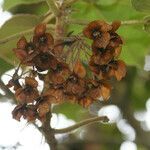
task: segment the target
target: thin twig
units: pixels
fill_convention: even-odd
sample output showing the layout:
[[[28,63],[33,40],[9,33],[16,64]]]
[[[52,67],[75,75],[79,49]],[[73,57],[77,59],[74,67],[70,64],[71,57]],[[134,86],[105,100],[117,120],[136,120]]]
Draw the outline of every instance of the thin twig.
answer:
[[[144,24],[147,22],[144,20],[128,20],[126,21],[121,21],[121,25],[139,25]],[[69,19],[69,21],[68,19],[66,23],[71,24],[85,25],[86,25],[91,21],[85,20],[79,20]],[[111,25],[111,22],[110,23]]]
[[[33,33],[34,29],[34,28],[30,29],[14,34],[9,36],[5,38],[0,40],[0,44],[4,44],[12,40],[14,40],[19,37],[23,35],[27,35]],[[47,29],[54,29],[55,26],[51,24],[47,24]]]
[[[43,15],[43,17],[46,17],[52,13],[49,9],[48,12]]]
[[[22,35],[27,35],[33,32],[34,30],[34,28],[30,29],[23,31],[22,32],[11,35],[10,36],[5,38],[1,40],[0,39],[0,44],[5,44],[5,43],[15,39],[16,38],[20,37]],[[121,21],[121,24],[126,26],[127,25],[139,25],[144,24],[147,22],[144,20],[129,20],[127,21]],[[71,24],[86,25],[90,22],[86,20],[76,20],[70,19],[72,20],[69,20],[65,23]],[[54,29],[54,25],[50,24],[47,24],[47,28],[50,29]]]
[[[10,91],[8,87],[4,84],[2,80],[0,78],[0,87],[5,93],[5,95],[3,96],[5,96],[12,99],[15,100],[14,94]],[[12,101],[14,102],[16,101]]]
[[[99,116],[101,117],[96,117],[85,120],[78,123],[69,127],[61,129],[54,129],[54,133],[57,134],[61,134],[73,131],[73,130],[78,129],[78,128],[83,126],[86,125],[96,122],[101,121],[108,122],[109,120],[107,116]]]
[[[29,29],[24,31],[23,31],[9,36],[1,40],[0,39],[0,44],[4,44],[9,41],[14,40],[16,38],[20,37],[22,35],[27,35],[33,32],[33,29]]]
[[[50,14],[46,17],[45,18],[42,22],[42,23],[46,23],[47,24],[48,23],[55,17],[54,14]]]
[[[59,15],[59,10],[56,5],[54,1],[55,0],[46,0],[47,3],[50,9],[56,17],[57,16]]]
[[[129,20],[127,21],[121,21],[121,25],[136,25],[145,24],[147,22],[144,20]]]

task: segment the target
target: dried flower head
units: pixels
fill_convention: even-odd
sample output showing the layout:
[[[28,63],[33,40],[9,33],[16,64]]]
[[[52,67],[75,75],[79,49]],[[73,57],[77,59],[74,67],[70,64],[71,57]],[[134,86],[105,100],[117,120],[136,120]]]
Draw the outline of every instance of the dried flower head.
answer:
[[[32,65],[32,62],[28,61],[27,62],[25,61],[29,56],[30,58],[30,55],[34,53],[36,50],[36,48],[34,44],[35,43],[29,42],[29,44],[24,36],[20,38],[17,44],[17,48],[13,49],[13,51],[14,51],[16,55],[22,63],[25,63],[27,65]]]
[[[34,122],[35,121],[37,116],[36,107],[34,105],[18,104],[20,105],[16,106],[12,112],[13,118],[19,121],[20,121],[21,117],[22,117],[28,121],[29,122]]]
[[[118,61],[112,61],[110,64],[110,68],[113,76],[119,81],[124,77],[125,77],[126,73],[126,67],[125,63],[121,60],[116,60]]]
[[[71,95],[75,95],[79,97],[82,97],[82,95],[86,90],[86,82],[82,79],[74,75],[71,75],[66,82],[64,90],[65,93]]]
[[[37,97],[38,99],[39,93],[37,89],[38,84],[36,80],[30,77],[26,77],[25,79],[25,83],[24,87],[18,88],[15,93],[15,96],[19,103],[23,104],[28,103],[33,103],[33,102]]]
[[[58,84],[62,84],[68,79],[71,74],[71,72],[67,64],[63,63],[58,63],[56,67],[57,68],[52,69],[49,73],[49,81],[54,84],[57,85]]]
[[[88,38],[95,40],[95,39],[107,36],[108,33],[106,33],[112,30],[112,26],[108,24],[104,21],[100,20],[95,20],[97,21],[93,21],[88,24],[83,31],[83,34]]]
[[[33,42],[39,50],[44,52],[47,51],[53,47],[54,41],[53,37],[50,33],[46,33],[46,24],[40,24],[38,25],[37,25],[34,31]]]
[[[121,25],[121,21],[117,20],[115,21],[113,21],[111,25],[112,27],[112,28],[111,32],[115,32],[117,29],[118,31],[118,29]]]
[[[33,62],[34,66],[38,69],[37,70],[41,72],[42,71],[44,71],[50,69],[50,68],[55,69],[57,66],[57,61],[58,63],[57,59],[48,52],[41,52],[36,56],[35,57],[33,60]]]

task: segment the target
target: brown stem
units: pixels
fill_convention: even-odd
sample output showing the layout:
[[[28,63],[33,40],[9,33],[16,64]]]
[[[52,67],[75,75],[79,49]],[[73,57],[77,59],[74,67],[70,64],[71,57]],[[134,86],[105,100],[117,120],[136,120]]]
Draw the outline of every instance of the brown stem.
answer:
[[[44,135],[48,145],[49,145],[50,149],[51,150],[57,150],[57,142],[55,138],[54,131],[51,127],[50,125],[52,114],[51,116],[51,112],[47,113],[45,122],[43,124],[41,128],[41,130]]]
[[[52,108],[50,104],[49,106],[49,111],[46,115],[46,117],[42,125],[43,126],[39,128],[40,132],[43,133],[44,136],[46,141],[49,146],[50,150],[57,150],[57,142],[55,138],[54,129],[52,129],[51,125],[51,121],[52,115],[51,108]],[[42,93],[47,90],[49,89],[49,82],[47,82],[47,79],[42,80],[44,81],[44,87],[42,91]]]
[[[101,117],[96,117],[84,120],[76,124],[66,128],[60,129],[54,129],[54,133],[57,134],[61,134],[73,131],[74,130],[79,128],[80,127],[93,123],[100,121],[108,122],[110,120],[105,116],[99,116]]]
[[[66,28],[65,19],[67,15],[65,11],[61,6],[60,8],[60,15],[56,17],[56,24],[55,28],[56,26],[55,31],[55,45],[57,45],[63,41],[61,40],[59,39],[62,39],[62,37],[64,37],[66,32]],[[60,56],[62,53],[63,49],[63,45],[59,45],[61,46],[57,46],[55,49],[54,53],[56,56]]]
[[[54,1],[55,0],[47,0],[47,2],[49,6],[56,18],[55,31],[55,35],[59,37],[63,37],[65,32],[64,29],[64,18],[65,14],[63,8],[61,11],[61,7],[58,11],[58,9]],[[43,124],[41,128],[40,128],[50,148],[50,150],[57,150],[57,142],[55,138],[54,128],[53,130],[50,125],[52,115],[51,111],[51,107],[49,113],[47,113],[45,122]],[[57,56],[61,54],[63,49],[63,47],[62,46],[58,46],[53,53]],[[44,89],[42,90],[46,90],[49,85],[47,87],[47,84],[45,80],[44,82]],[[55,44],[59,43],[60,41],[59,39],[55,38]],[[49,17],[48,20],[49,22]],[[47,23],[47,20],[46,21]]]

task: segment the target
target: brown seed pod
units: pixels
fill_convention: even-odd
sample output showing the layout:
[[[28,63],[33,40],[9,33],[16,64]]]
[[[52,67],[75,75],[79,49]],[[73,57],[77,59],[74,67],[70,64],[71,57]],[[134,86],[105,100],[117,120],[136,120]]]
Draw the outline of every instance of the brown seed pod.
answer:
[[[95,40],[94,39],[103,37],[103,33],[104,34],[107,32],[111,31],[112,28],[111,25],[107,24],[105,21],[99,20],[95,20],[97,21],[93,21],[91,22],[84,28],[83,33],[87,38],[91,39]]]
[[[54,40],[52,35],[50,33],[46,33],[46,24],[40,24],[37,26],[36,27],[34,31],[33,42],[39,50],[44,52],[48,51],[52,48],[54,44]]]
[[[39,93],[37,89],[37,86],[38,84],[36,80],[32,78],[26,77],[25,80],[25,86],[20,88],[16,90],[15,95],[15,96],[19,103],[23,104],[28,103],[33,103],[35,99],[37,99],[39,97]]]

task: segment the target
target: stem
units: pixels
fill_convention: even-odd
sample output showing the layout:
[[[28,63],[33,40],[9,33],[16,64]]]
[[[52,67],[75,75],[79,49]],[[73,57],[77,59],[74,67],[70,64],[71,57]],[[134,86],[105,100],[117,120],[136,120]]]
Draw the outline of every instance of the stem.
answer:
[[[13,103],[16,102],[15,99],[14,95],[4,83],[0,78],[0,88],[5,92],[5,96],[9,98],[13,99]]]
[[[54,1],[55,0],[46,0],[47,3],[50,9],[56,17],[57,16],[59,15],[59,10],[56,5]]]
[[[128,20],[126,21],[121,21],[121,25],[139,25],[144,24],[147,22],[144,20]],[[77,20],[71,19],[66,22],[69,24],[75,24],[82,25],[86,25],[91,21],[85,20]],[[111,23],[110,22],[110,24],[111,24]]]
[[[47,24],[48,23],[55,17],[54,14],[49,14],[42,22],[42,23],[46,23]]]
[[[22,32],[11,35],[1,40],[0,39],[0,44],[5,44],[5,43],[15,39],[16,38],[17,38],[23,35],[27,35],[33,32],[34,30],[34,28],[30,29],[29,29],[25,31],[22,31]],[[139,25],[144,24],[147,22],[144,20],[129,20],[127,21],[121,21],[121,24],[125,26],[128,25]],[[71,19],[66,22],[64,23],[71,24],[86,25],[90,22],[86,20],[75,20]],[[47,24],[47,28],[50,29],[54,29],[54,25],[50,24]],[[43,22],[49,22],[50,19],[52,19],[52,15],[51,17],[49,16],[50,17],[46,19],[48,20],[44,20]],[[60,26],[59,22],[58,25]],[[56,36],[58,36],[57,34]]]
[[[78,129],[78,128],[83,126],[86,125],[100,121],[108,122],[110,120],[106,117],[108,116],[99,116],[101,117],[96,117],[88,119],[87,119],[76,124],[66,128],[60,129],[54,129],[54,133],[57,134],[61,134],[73,131],[73,130]]]
[[[14,40],[14,38],[17,38],[21,36],[22,35],[27,35],[33,32],[33,29],[28,29],[28,30],[17,33],[9,36],[1,40],[0,39],[0,44],[4,44],[9,41],[12,40]]]
[[[1,40],[0,39],[0,44],[4,44],[12,40],[14,40],[19,37],[23,35],[27,35],[31,33],[33,33],[34,29],[34,28],[30,29],[14,34],[9,36]],[[54,29],[54,25],[50,24],[47,24],[47,28],[50,29]]]
[[[60,8],[60,15],[56,17],[55,32],[55,45],[56,45],[62,42],[63,41],[59,39],[63,37],[67,34],[66,33],[67,25],[65,24],[65,20],[68,15],[65,10],[65,8],[61,7]],[[63,47],[65,46],[61,45],[56,47],[54,52],[53,53],[57,56],[59,57],[62,53],[63,49]]]
[[[147,22],[144,20],[130,20],[126,21],[121,21],[121,24],[124,25],[136,25],[145,24]]]
[[[49,145],[50,150],[57,150],[57,142],[55,138],[54,128],[53,130],[51,127],[51,121],[52,115],[51,108],[52,108],[50,104],[49,109],[49,111],[46,115],[46,117],[43,123],[42,124],[42,125],[39,130],[42,132],[48,145]],[[46,79],[42,80],[44,81],[44,86],[42,92],[43,94],[43,92],[48,90],[49,88],[49,81],[48,83]]]
[[[29,29],[25,31],[22,31],[22,32],[11,35],[1,40],[0,39],[0,44],[5,44],[5,43],[15,39],[16,38],[17,38],[23,35],[27,35],[33,32],[34,30],[34,28],[30,29]],[[144,24],[147,22],[144,20],[130,20],[126,21],[121,21],[121,24],[124,25],[139,25]],[[90,22],[86,20],[75,20],[71,19],[69,20],[65,23],[70,24],[75,24],[82,25],[86,25]],[[50,29],[54,29],[54,25],[50,24],[47,24],[47,28]],[[51,18],[52,20],[52,16],[48,18],[46,18],[48,19],[43,22],[47,22],[48,20],[48,23]]]
[[[46,120],[43,124],[41,128],[41,132],[42,131],[47,142],[50,148],[50,150],[57,150],[57,142],[54,135],[54,131],[51,127],[50,124],[52,115],[51,114],[51,110],[48,114],[47,112],[46,119]]]

